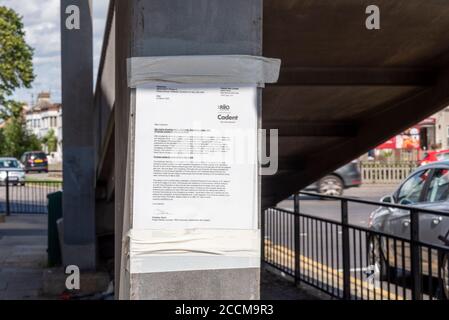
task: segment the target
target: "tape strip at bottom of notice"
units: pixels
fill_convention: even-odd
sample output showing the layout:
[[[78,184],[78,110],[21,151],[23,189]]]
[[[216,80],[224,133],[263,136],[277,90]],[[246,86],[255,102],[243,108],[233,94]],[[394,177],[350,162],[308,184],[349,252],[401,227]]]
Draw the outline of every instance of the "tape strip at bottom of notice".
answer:
[[[231,269],[260,268],[260,230],[231,230],[209,229],[169,230],[137,230],[131,229],[128,234],[129,240],[129,257],[128,270],[131,274],[142,273],[172,272],[181,271]]]

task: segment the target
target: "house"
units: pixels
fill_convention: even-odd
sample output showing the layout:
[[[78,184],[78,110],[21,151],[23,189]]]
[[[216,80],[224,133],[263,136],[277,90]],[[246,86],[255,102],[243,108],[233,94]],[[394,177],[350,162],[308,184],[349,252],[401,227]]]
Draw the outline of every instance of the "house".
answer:
[[[29,131],[33,133],[39,138],[43,137],[51,130],[53,130],[58,142],[57,143],[57,148],[56,152],[52,153],[52,159],[48,159],[57,162],[62,161],[62,105],[59,103],[53,103],[51,100],[51,94],[48,92],[41,92],[38,96],[36,103],[25,111],[25,116],[26,126]]]

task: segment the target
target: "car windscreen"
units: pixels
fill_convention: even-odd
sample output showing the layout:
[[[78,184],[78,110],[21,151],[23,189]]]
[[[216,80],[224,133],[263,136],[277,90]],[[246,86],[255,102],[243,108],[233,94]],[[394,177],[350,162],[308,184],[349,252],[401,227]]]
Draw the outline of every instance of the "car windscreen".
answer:
[[[36,159],[45,160],[46,158],[46,154],[44,153],[32,153],[31,155],[30,153],[30,158],[32,159]]]
[[[18,161],[14,160],[0,160],[0,167],[1,169],[14,168],[20,168]]]
[[[426,202],[434,202],[447,201],[449,197],[449,169],[436,169],[432,177],[427,191],[426,198]]]

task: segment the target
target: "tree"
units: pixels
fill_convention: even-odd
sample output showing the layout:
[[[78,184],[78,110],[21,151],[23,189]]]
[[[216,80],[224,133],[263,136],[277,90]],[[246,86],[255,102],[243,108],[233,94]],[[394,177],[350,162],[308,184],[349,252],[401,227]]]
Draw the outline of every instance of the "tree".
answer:
[[[10,118],[2,130],[0,137],[3,141],[0,147],[1,155],[7,157],[13,156],[14,157],[19,158],[24,152],[32,150],[41,150],[41,143],[37,137],[26,129],[24,122],[23,117],[17,118]]]
[[[40,149],[41,145],[37,137],[26,130],[23,112],[23,104],[9,98],[15,90],[22,87],[26,88],[30,88],[35,77],[32,64],[33,50],[26,42],[24,28],[21,17],[14,11],[4,6],[0,6],[0,122],[4,123],[3,127],[0,131],[0,154],[3,156],[11,156],[20,157],[24,151]]]
[[[57,150],[57,138],[53,129],[50,129],[42,139],[42,144],[46,145],[47,153],[56,152]]]
[[[25,34],[21,17],[13,10],[0,5],[0,104],[2,107],[0,117],[5,121],[14,116],[12,109],[18,104],[14,101],[9,99],[15,90],[21,87],[30,88],[35,76],[33,72],[33,66],[32,62],[33,54],[33,49],[25,42]]]

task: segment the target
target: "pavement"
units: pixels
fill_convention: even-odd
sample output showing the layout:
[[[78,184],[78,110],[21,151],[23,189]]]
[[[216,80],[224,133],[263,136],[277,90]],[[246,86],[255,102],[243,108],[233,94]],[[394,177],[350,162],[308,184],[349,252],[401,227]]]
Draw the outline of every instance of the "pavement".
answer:
[[[293,279],[290,278],[268,266],[265,266],[261,271],[261,292],[260,290],[261,300],[332,300],[332,297],[314,288],[303,283],[298,288],[294,284]]]
[[[6,218],[6,223],[0,224],[0,300],[31,300],[42,299],[41,293],[43,284],[42,280],[43,270],[46,266],[47,252],[47,215],[14,215]]]
[[[40,300],[49,298],[42,295],[43,283],[43,271],[46,267],[47,229],[47,215],[14,215],[6,218],[6,223],[0,224],[0,300]],[[261,279],[261,299],[266,300],[308,300],[327,299],[327,296],[312,288],[304,285],[299,289],[290,281],[284,277],[274,274],[275,270],[268,271],[263,268]]]

